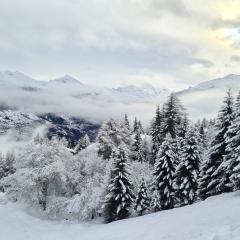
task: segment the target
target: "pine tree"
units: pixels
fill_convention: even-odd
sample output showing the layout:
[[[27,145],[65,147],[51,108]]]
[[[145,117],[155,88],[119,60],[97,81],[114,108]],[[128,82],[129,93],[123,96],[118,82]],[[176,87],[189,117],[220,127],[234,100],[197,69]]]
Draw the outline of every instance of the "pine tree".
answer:
[[[111,180],[110,184],[107,189],[107,194],[105,198],[104,210],[103,211],[105,222],[107,223],[118,220],[127,218],[129,216],[130,208],[133,202],[134,196],[132,190],[132,185],[129,179],[130,174],[128,170],[128,159],[127,154],[124,147],[120,146],[112,156],[113,160],[113,165],[114,169],[112,171],[111,176]]]
[[[137,132],[139,127],[138,126],[138,122],[136,117],[135,116],[133,127],[133,133],[136,133]]]
[[[130,122],[129,122],[127,114],[125,114],[124,120],[124,124],[126,128],[130,131],[131,131]]]
[[[173,185],[174,177],[174,162],[176,161],[175,156],[176,156],[172,148],[172,144],[173,144],[172,138],[170,134],[167,134],[162,144],[158,154],[154,168],[154,181],[153,185],[155,190],[159,193],[160,198],[158,203],[162,210],[173,208],[174,204],[174,189]]]
[[[151,212],[156,212],[161,210],[161,199],[159,191],[153,187],[152,190],[151,198],[150,203],[150,209],[153,211]]]
[[[224,183],[225,187],[229,190],[233,190],[233,189],[237,190],[240,189],[240,180],[239,176],[240,170],[239,171],[240,161],[239,159],[240,155],[240,147],[239,149],[240,143],[240,92],[239,90],[234,108],[233,117],[234,117],[233,121],[226,134],[226,140],[227,144],[226,149],[226,154],[224,158],[222,163],[218,169],[218,171],[220,171],[224,172],[226,181]]]
[[[141,135],[139,130],[138,130],[135,135],[134,138],[134,142],[132,148],[132,159],[136,161],[142,162],[145,161],[144,152],[142,145],[142,140]]]
[[[199,139],[201,143],[203,149],[206,149],[207,147],[207,142],[206,138],[205,127],[203,123],[202,122],[199,128],[199,133],[200,139]]]
[[[199,191],[200,197],[204,199],[210,196],[223,192],[227,190],[225,187],[225,182],[227,181],[225,173],[222,171],[217,171],[222,162],[227,152],[226,148],[227,144],[226,137],[226,133],[233,119],[233,98],[231,94],[230,89],[224,99],[223,105],[219,113],[216,125],[216,135],[211,143],[210,148],[208,154],[208,159],[202,164],[199,182]]]
[[[179,132],[177,136],[180,138],[185,139],[189,126],[189,121],[188,117],[186,113],[183,113],[183,118],[182,116],[181,122],[179,128]]]
[[[139,130],[141,134],[144,134],[144,130],[141,122],[139,119],[138,124],[138,132]]]
[[[147,192],[147,188],[144,179],[142,179],[141,185],[138,191],[138,193],[135,204],[134,208],[138,215],[141,216],[147,211],[149,210],[150,201]]]
[[[155,117],[152,123],[151,128],[151,134],[150,132],[152,139],[152,160],[151,162],[153,165],[157,156],[157,154],[159,150],[160,145],[162,141],[162,135],[161,126],[163,118],[162,114],[160,110],[160,108],[158,105],[156,112]]]
[[[176,197],[178,198],[181,205],[188,204],[192,204],[196,200],[198,187],[198,183],[197,183],[199,172],[201,160],[201,149],[199,145],[198,136],[197,130],[191,127],[187,132],[183,143],[180,162],[176,170],[176,183],[177,187],[176,192]]]
[[[165,103],[164,108],[164,117],[162,125],[162,136],[164,137],[169,133],[173,139],[179,136],[181,124],[183,116],[183,107],[180,103],[179,99],[177,97],[173,92],[169,97],[167,102]]]
[[[86,148],[90,145],[90,140],[87,134],[86,134],[82,137],[81,137],[78,143],[75,147],[73,151],[74,153],[75,154],[76,154],[82,150]]]

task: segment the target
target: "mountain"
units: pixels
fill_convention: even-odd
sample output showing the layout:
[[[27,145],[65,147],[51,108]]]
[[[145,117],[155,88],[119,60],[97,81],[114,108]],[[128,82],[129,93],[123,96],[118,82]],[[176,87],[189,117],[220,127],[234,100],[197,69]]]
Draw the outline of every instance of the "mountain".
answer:
[[[148,84],[141,86],[136,86],[132,85],[115,88],[105,88],[91,86],[82,83],[77,79],[69,75],[47,81],[38,81],[22,73],[18,72],[2,71],[0,74],[0,110],[18,110],[22,112],[29,112],[39,114],[55,113],[56,115],[77,116],[82,119],[90,119],[95,122],[101,122],[110,117],[120,117],[127,113],[131,121],[136,116],[144,122],[149,123],[153,116],[156,106],[163,104],[170,92],[168,89],[157,88]],[[240,88],[240,75],[231,74],[224,77],[203,82],[178,92],[177,93],[187,110],[191,118],[196,119],[204,117],[215,117],[227,89],[231,87],[234,93]]]
[[[231,88],[234,98],[240,89],[240,75],[231,74],[223,77],[207,81],[202,82],[194,86],[189,88],[182,91],[177,92],[177,93],[187,110],[190,116],[196,120],[204,117],[208,118],[212,118],[217,116],[218,111],[220,107],[228,89]]]
[[[66,75],[62,77],[51,80],[46,81],[42,81],[34,79],[18,71],[12,72],[14,71],[0,71],[0,85],[3,86],[13,87],[32,88],[43,88],[49,85],[63,85],[61,84],[69,85],[74,86],[72,85],[78,86],[83,85],[77,79],[69,75]]]
[[[69,143],[69,147],[74,147],[77,143],[80,138],[86,134],[90,135],[89,136],[90,140],[94,140],[101,125],[86,120],[82,118],[78,117],[69,117],[62,115],[61,116],[53,113],[49,113],[38,115],[23,112],[19,111],[8,110],[0,111],[0,135],[6,134],[10,130],[15,131],[15,136],[20,140],[25,140],[31,136],[35,129],[39,126],[46,125],[46,135],[50,138],[56,136],[61,138],[63,137],[67,139]]]
[[[13,87],[11,86],[18,87],[41,87],[44,85],[44,81],[39,81],[32,78],[20,72],[16,71],[15,72],[9,71],[0,71],[0,84],[3,88],[3,86],[8,86]]]
[[[10,129],[14,129],[23,131],[23,129],[30,127],[34,128],[33,127],[38,124],[42,124],[43,123],[40,118],[33,114],[25,113],[18,111],[7,110],[3,111],[0,111],[0,134],[2,134],[6,132],[6,131]]]
[[[49,126],[48,128],[47,135],[50,139],[54,136],[56,136],[62,138],[62,137],[66,138],[69,143],[69,147],[73,148],[78,142],[80,138],[84,136],[87,133],[91,141],[94,141],[96,137],[98,131],[100,127],[100,124],[98,124],[91,122],[79,117],[69,117],[62,115],[57,115],[53,113],[47,113],[39,116],[43,121],[44,119],[46,124],[47,122]]]
[[[240,75],[230,74],[228,75],[227,75],[222,78],[218,78],[211,80],[202,82],[192,87],[190,87],[187,89],[178,92],[179,96],[181,94],[191,93],[195,91],[200,91],[215,90],[217,89],[226,91],[226,90],[230,88],[231,89],[234,91],[237,89],[240,89]]]
[[[65,76],[58,78],[48,81],[47,80],[47,84],[61,84],[75,86],[82,86],[83,84],[75,78],[69,75],[65,75]]]

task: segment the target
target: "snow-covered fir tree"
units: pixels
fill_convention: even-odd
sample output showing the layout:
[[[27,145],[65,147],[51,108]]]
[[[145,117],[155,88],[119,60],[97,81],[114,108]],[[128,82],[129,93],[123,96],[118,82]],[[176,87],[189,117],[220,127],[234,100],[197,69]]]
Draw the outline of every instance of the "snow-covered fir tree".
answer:
[[[139,216],[141,216],[149,210],[150,204],[150,200],[148,196],[146,184],[144,179],[143,178],[140,187],[138,191],[137,197],[135,203],[134,209]]]
[[[73,151],[75,155],[76,154],[80,151],[84,149],[90,145],[90,140],[88,135],[86,134],[82,137],[81,137],[78,143],[74,149]]]
[[[212,142],[211,143],[207,159],[203,163],[201,167],[201,171],[199,181],[199,193],[200,197],[204,199],[208,197],[222,192],[227,191],[225,183],[228,182],[227,176],[224,171],[218,171],[219,166],[222,164],[224,157],[227,153],[226,147],[227,143],[226,139],[227,135],[226,134],[231,123],[233,119],[233,98],[230,90],[227,91],[227,95],[224,99],[223,104],[219,112],[218,117],[216,124],[216,133]]]
[[[185,138],[184,138],[182,147],[181,156],[180,162],[177,168],[175,173],[176,179],[175,181],[176,185],[176,196],[180,205],[191,204],[196,200],[197,196],[198,184],[197,180],[198,180],[199,171],[201,162],[201,147],[199,144],[198,130],[192,127],[190,127],[186,134]]]
[[[130,173],[128,169],[128,163],[129,161],[126,150],[125,151],[124,146],[121,146],[113,153],[112,158],[113,164],[113,168],[111,172],[111,178],[109,186],[107,188],[107,192],[104,205],[103,212],[104,218],[106,223],[126,218],[130,215],[130,209],[134,200],[133,187],[129,179]]]
[[[223,183],[225,188],[230,190],[234,189],[236,190],[240,189],[240,158],[239,160],[240,154],[240,102],[240,90],[237,96],[234,108],[233,117],[234,117],[233,121],[226,134],[226,140],[227,144],[226,149],[226,154],[224,157],[222,164],[219,166],[218,171],[224,173],[223,176],[225,177],[225,181],[221,183]]]
[[[152,190],[150,201],[150,206],[151,212],[156,212],[161,210],[161,197],[159,191],[153,187]]]
[[[157,191],[159,195],[160,198],[158,204],[160,207],[160,209],[154,209],[157,210],[162,210],[169,209],[174,207],[174,185],[173,187],[174,179],[174,171],[175,173],[174,163],[176,160],[176,155],[173,150],[173,141],[171,135],[168,133],[165,138],[158,153],[155,165],[153,174],[154,176],[153,189]]]
[[[183,113],[183,115],[181,119],[181,122],[179,128],[179,132],[177,136],[178,137],[180,138],[185,139],[189,126],[190,122],[189,124],[189,120],[188,117],[186,113]]]
[[[140,131],[139,130],[135,133],[134,140],[132,148],[132,159],[136,161],[142,162],[145,161],[145,157],[146,157],[144,153],[144,150],[142,144],[142,140]]]
[[[163,118],[162,113],[160,110],[160,109],[159,105],[156,110],[155,116],[152,123],[151,127],[150,132],[152,139],[152,160],[151,162],[153,165],[157,156],[157,154],[159,150],[160,145],[162,141],[162,130],[161,132],[162,122]]]
[[[136,117],[135,117],[133,125],[133,131],[131,132],[136,133],[138,130],[138,121]]]
[[[138,131],[142,134],[144,134],[144,130],[141,122],[139,119],[138,124]]]
[[[176,95],[173,92],[169,97],[167,101],[164,106],[164,117],[162,125],[162,136],[165,137],[168,133],[170,134],[172,138],[176,138],[179,135],[180,131],[181,124],[183,116],[183,107],[180,102]]]
[[[131,131],[131,128],[130,123],[128,117],[127,113],[126,115],[125,113],[124,120],[124,124],[126,128],[130,131]]]

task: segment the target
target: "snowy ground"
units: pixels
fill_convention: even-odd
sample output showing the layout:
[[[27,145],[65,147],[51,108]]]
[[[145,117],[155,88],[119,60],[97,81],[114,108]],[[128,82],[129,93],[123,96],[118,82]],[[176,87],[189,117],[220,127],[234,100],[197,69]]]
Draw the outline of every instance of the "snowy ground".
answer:
[[[211,198],[203,202],[196,203],[194,205],[153,214],[142,217],[134,218],[109,224],[91,223],[81,224],[65,222],[61,222],[42,220],[28,214],[17,205],[13,203],[5,203],[3,195],[0,199],[0,239],[7,240],[99,240],[193,240],[240,240],[240,191],[235,193],[227,194]]]

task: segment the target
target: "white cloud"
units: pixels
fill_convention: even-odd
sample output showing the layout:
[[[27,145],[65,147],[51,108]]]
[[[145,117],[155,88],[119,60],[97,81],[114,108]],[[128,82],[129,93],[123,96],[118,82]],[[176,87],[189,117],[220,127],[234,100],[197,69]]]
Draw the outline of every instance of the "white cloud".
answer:
[[[203,45],[207,43],[203,40],[206,29],[205,18],[201,18],[202,12],[193,4],[183,0],[88,0],[90,1],[76,0],[25,0],[21,1],[13,0],[1,1],[0,16],[1,14],[0,31],[0,65],[2,69],[19,70],[29,73],[34,76],[43,76],[50,77],[67,73],[75,75],[83,81],[99,85],[116,85],[116,81],[112,80],[112,76],[129,76],[142,74],[142,68],[157,75],[168,75],[171,79],[175,79],[175,86],[190,84],[200,81],[199,76],[205,73],[206,77],[216,74],[216,70],[211,70],[218,67],[213,66],[215,56],[211,52],[211,46],[205,51]],[[196,62],[202,66],[196,75],[191,66]],[[161,85],[167,79],[161,78],[159,84]],[[172,82],[168,83],[172,87]]]

